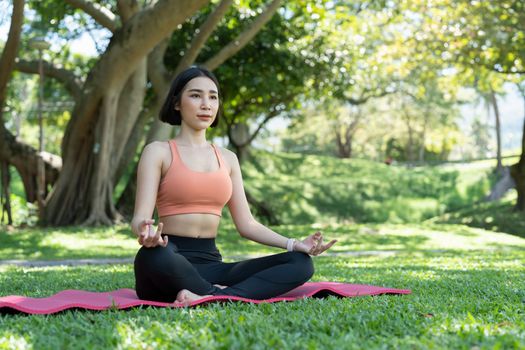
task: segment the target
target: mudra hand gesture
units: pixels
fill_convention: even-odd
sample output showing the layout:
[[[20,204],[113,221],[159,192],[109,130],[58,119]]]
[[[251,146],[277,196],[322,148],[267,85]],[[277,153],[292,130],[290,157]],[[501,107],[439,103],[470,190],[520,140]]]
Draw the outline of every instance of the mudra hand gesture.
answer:
[[[167,236],[161,237],[162,230],[164,225],[160,222],[156,230],[153,228],[154,220],[149,219],[149,220],[146,219],[139,223],[138,228],[138,240],[139,244],[149,248],[154,247],[158,245],[166,247],[168,243],[168,239]]]
[[[322,232],[318,231],[301,241],[296,241],[294,247],[294,251],[304,252],[310,255],[314,255],[315,256],[320,254],[332,247],[338,240],[333,240],[326,244],[323,244],[323,237]]]

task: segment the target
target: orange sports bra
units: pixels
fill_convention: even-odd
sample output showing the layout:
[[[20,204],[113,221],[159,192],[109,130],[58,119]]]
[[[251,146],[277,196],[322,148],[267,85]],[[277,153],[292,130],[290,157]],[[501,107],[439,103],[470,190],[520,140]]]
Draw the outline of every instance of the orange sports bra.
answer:
[[[186,167],[183,163],[174,140],[169,140],[172,157],[172,161],[168,170],[159,185],[156,204],[159,217],[179,214],[196,213],[208,213],[221,216],[222,209],[229,200],[232,194],[232,182],[223,160],[217,148],[212,143],[212,147],[219,162],[219,169],[212,172],[200,172],[194,171]]]

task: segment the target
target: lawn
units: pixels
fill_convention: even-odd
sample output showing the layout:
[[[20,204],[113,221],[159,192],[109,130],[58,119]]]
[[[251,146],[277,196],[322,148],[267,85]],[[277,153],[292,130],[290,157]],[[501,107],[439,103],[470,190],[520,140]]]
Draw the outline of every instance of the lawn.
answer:
[[[369,284],[412,289],[412,295],[347,298],[310,299],[289,303],[254,305],[236,303],[211,305],[189,309],[136,308],[128,311],[68,311],[48,316],[0,315],[0,349],[19,348],[51,349],[64,348],[102,348],[150,349],[176,348],[263,349],[272,348],[309,349],[458,348],[470,349],[477,348],[525,349],[525,239],[458,224],[427,223],[407,225],[291,225],[273,228],[283,234],[300,237],[320,228],[329,237],[341,240],[332,250],[335,255],[315,257],[316,273],[313,280]],[[125,225],[109,229],[81,229],[19,230],[0,236],[0,258],[59,259],[89,257],[132,257],[138,246]],[[120,288],[133,288],[133,273],[131,264],[66,267],[62,266],[30,268],[0,265],[0,295],[19,294],[34,296],[47,296],[60,290],[69,288],[102,291]],[[230,224],[224,224],[221,230],[219,245],[225,259],[280,251],[250,243],[239,238]],[[355,252],[370,253],[356,256]],[[382,250],[386,254],[373,254]]]
[[[0,349],[105,349],[109,348],[130,349],[263,349],[274,348],[297,349],[525,349],[525,217],[512,211],[515,193],[496,203],[480,202],[494,180],[490,172],[492,161],[410,168],[380,164],[362,160],[337,160],[329,157],[263,153],[243,166],[246,187],[253,197],[274,211],[281,225],[272,228],[286,236],[300,238],[321,229],[327,238],[337,238],[338,242],[327,254],[315,258],[316,272],[312,280],[368,284],[412,290],[412,295],[347,298],[309,299],[288,303],[254,305],[235,303],[214,304],[188,309],[135,308],[127,311],[110,310],[101,312],[71,310],[48,316],[0,315]],[[139,247],[127,224],[110,227],[20,228],[0,233],[0,260],[47,260],[117,258],[131,260]],[[37,267],[20,267],[0,263],[0,296],[16,294],[43,298],[66,288],[102,291],[134,287],[133,269],[130,263],[97,265]],[[225,261],[230,261],[282,251],[243,240],[237,233],[226,211],[217,241]],[[14,208],[31,223],[31,214],[20,201]]]

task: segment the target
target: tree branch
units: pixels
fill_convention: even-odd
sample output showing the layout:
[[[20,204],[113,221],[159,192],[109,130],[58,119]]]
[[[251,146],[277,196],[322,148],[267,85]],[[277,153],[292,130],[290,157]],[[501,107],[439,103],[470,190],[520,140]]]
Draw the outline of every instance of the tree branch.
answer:
[[[163,98],[167,91],[172,77],[167,70],[163,61],[164,56],[169,43],[169,38],[164,38],[149,54],[147,60],[147,69],[148,75],[150,79],[154,90],[158,97],[159,98]]]
[[[81,82],[79,78],[71,71],[63,68],[56,67],[47,62],[43,62],[43,70],[45,75],[53,78],[63,83],[66,88],[76,101],[80,98],[81,94]],[[14,69],[21,72],[31,74],[39,74],[39,61],[32,61],[18,60],[15,65]]]
[[[117,8],[122,22],[126,22],[128,20],[136,13],[140,10],[137,0],[117,0]]]
[[[490,70],[492,71],[499,74],[514,75],[521,75],[525,74],[525,70],[518,71],[504,70],[497,70],[497,69],[493,67],[491,68],[490,65],[486,65],[486,67],[492,69]]]
[[[30,181],[36,178],[37,160],[39,158],[43,159],[45,167],[45,176],[46,184],[54,184],[57,180],[62,164],[61,157],[46,152],[40,153],[31,146],[18,140],[14,135],[9,132],[1,122],[0,127],[0,138],[3,142],[0,142],[0,160],[8,162],[11,165],[15,166],[22,178],[25,190],[26,197],[29,202],[36,201],[36,183],[32,187]]]
[[[8,37],[4,47],[4,49],[0,58],[0,121],[1,119],[1,111],[3,107],[7,90],[7,86],[14,66],[19,44],[22,27],[24,16],[24,0],[13,0],[13,9]]]
[[[217,54],[203,64],[209,69],[214,70],[225,61],[243,48],[261,29],[273,16],[278,9],[281,3],[281,0],[273,0],[272,2],[263,13],[256,18],[253,23],[234,40],[220,50]]]
[[[196,34],[178,65],[176,71],[178,73],[194,62],[204,46],[206,41],[213,32],[222,18],[224,17],[228,9],[234,1],[232,0],[222,0],[220,3],[196,32]]]
[[[83,91],[85,98],[75,105],[74,111],[65,131],[62,146],[65,163],[69,162],[67,149],[70,141],[84,139],[84,132],[98,115],[96,111],[105,94],[111,90],[117,91],[122,89],[125,83],[144,57],[161,41],[169,35],[179,24],[202,8],[210,0],[158,0],[154,5],[143,10],[136,14],[122,26],[111,39],[110,45],[93,68],[84,84]]]
[[[248,139],[248,140],[239,146],[243,147],[252,143],[255,138],[259,133],[262,129],[265,124],[271,119],[279,115],[279,111],[275,110],[272,110],[271,112],[267,114],[267,115],[261,123],[260,122],[257,128],[254,132]]]
[[[385,90],[375,94],[364,95],[369,91],[364,91],[359,98],[345,97],[344,98],[345,102],[347,102],[352,105],[360,105],[366,103],[369,99],[374,98],[378,98],[383,97],[392,93],[394,93]]]
[[[92,17],[96,22],[105,27],[114,33],[117,29],[117,25],[118,27],[116,16],[110,10],[103,6],[99,4],[85,0],[65,0],[68,4],[75,8],[79,9],[83,11]]]

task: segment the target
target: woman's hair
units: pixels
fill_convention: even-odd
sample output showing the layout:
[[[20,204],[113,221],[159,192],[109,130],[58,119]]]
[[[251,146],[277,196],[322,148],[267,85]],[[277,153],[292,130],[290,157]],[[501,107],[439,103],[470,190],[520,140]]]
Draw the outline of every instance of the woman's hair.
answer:
[[[173,81],[165,101],[160,111],[159,115],[160,121],[175,125],[181,125],[182,117],[180,111],[175,109],[175,106],[180,103],[183,90],[187,83],[193,79],[199,77],[206,77],[212,80],[215,84],[217,86],[219,99],[219,108],[215,119],[211,125],[211,127],[217,126],[221,115],[220,98],[220,90],[218,81],[214,74],[202,67],[196,66],[191,66],[177,75]]]

